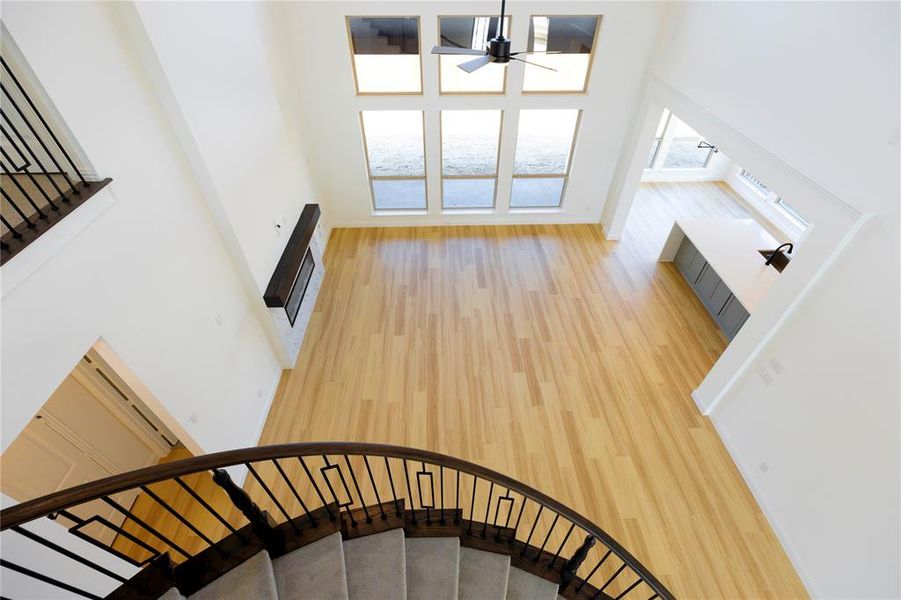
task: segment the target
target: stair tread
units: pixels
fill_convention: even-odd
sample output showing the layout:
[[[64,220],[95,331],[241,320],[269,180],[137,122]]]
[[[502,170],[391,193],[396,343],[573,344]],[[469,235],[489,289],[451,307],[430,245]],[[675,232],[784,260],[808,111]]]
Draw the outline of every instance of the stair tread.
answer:
[[[181,593],[176,587],[172,587],[159,597],[157,600],[185,600],[185,597]]]
[[[559,586],[547,580],[517,568],[511,567],[509,572],[506,598],[509,600],[556,600]]]
[[[420,538],[407,538],[405,542],[407,596],[407,600],[458,600],[458,581],[460,550],[459,538],[453,537],[422,537]]]
[[[221,600],[254,598],[256,600],[277,600],[278,596],[272,563],[267,552],[263,550],[191,595],[188,600]]]
[[[405,544],[403,529],[395,529],[375,534],[349,540],[343,542],[348,591],[350,600],[406,600],[406,577]]]
[[[469,548],[463,546],[460,550],[459,585],[458,583],[459,600],[504,600],[507,596],[507,584],[510,567],[510,556]]]
[[[344,552],[340,533],[337,532],[273,560],[273,567],[279,600],[348,600],[349,596],[346,577]]]

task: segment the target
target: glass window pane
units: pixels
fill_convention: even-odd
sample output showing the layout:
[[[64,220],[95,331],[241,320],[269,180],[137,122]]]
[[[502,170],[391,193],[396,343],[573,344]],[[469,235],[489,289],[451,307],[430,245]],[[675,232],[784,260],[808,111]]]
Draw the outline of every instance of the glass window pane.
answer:
[[[661,142],[659,139],[655,139],[652,144],[651,150],[646,164],[646,168],[651,168],[653,165],[654,159]]]
[[[370,176],[374,177],[397,176],[424,176],[423,115],[421,111],[362,111],[364,138],[367,151]]]
[[[669,149],[663,163],[663,168],[704,168],[713,149],[705,148],[698,148],[698,144],[704,139],[698,133],[676,116],[672,115],[667,126],[669,134],[673,136]]]
[[[348,27],[350,32],[356,84],[358,93],[421,93],[421,83],[419,31],[419,20],[415,17],[372,18],[360,17],[348,17]]]
[[[579,111],[575,109],[556,109],[552,110],[537,109],[520,111],[517,142],[514,165],[514,175],[544,174],[562,175],[567,173]]]
[[[405,180],[389,179],[375,179],[371,181],[373,194],[374,207],[378,210],[394,210],[398,209],[419,210],[426,209],[426,183],[424,179]]]
[[[443,207],[447,209],[460,208],[493,208],[496,178],[472,179],[443,179]]]
[[[439,56],[440,93],[503,93],[507,67],[497,64],[489,64],[471,73],[467,73],[456,66],[477,57],[459,55],[461,56]],[[439,21],[440,45],[483,50],[490,39],[496,37],[500,17],[441,17]],[[504,20],[504,31],[509,32],[510,20],[507,16]]]
[[[560,207],[564,185],[566,181],[565,177],[553,178],[513,178],[510,206],[516,208],[551,207]]]
[[[442,170],[443,175],[496,175],[501,119],[501,110],[455,110],[441,112]]]
[[[537,16],[532,18],[529,30],[528,51],[538,52],[527,57],[529,61],[557,70],[553,71],[537,66],[525,65],[523,91],[583,91],[587,85],[588,70],[599,20],[598,16]]]

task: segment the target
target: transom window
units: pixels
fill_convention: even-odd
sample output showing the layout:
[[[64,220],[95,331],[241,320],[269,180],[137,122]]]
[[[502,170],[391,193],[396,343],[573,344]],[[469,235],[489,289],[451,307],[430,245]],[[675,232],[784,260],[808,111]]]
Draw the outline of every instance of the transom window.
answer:
[[[530,23],[527,50],[536,53],[525,57],[531,64],[525,65],[523,91],[528,92],[578,93],[587,90],[589,72],[600,18],[596,16],[532,16]]]
[[[423,210],[427,209],[424,149],[424,116],[422,111],[410,110],[395,111],[361,111],[361,120],[373,206],[374,210]]]
[[[439,57],[439,88],[441,94],[464,94],[469,93],[502,94],[505,90],[507,68],[503,65],[491,63],[471,73],[459,69],[457,65],[475,58],[467,55],[453,56],[444,55]],[[455,17],[439,17],[439,45],[461,48],[484,50],[490,39],[496,37],[500,20],[499,16]],[[510,18],[504,17],[504,32],[510,31]]]
[[[569,171],[576,132],[581,111],[576,109],[532,109],[520,111],[510,208],[545,208],[561,206],[564,191]]]
[[[441,112],[442,195],[442,205],[444,209],[493,208],[495,204],[495,197],[502,117],[502,110],[453,110]]]
[[[418,94],[422,91],[419,32],[419,17],[348,17],[347,22],[351,45],[355,85],[358,94]]]
[[[707,167],[715,151],[714,147],[706,142],[704,138],[670,111],[664,109],[657,127],[646,168],[651,169],[702,169]]]

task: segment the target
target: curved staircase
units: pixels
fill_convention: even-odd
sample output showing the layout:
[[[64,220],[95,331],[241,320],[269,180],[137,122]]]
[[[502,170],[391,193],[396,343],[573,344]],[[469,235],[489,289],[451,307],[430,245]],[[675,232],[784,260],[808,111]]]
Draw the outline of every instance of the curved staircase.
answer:
[[[26,565],[27,555],[11,555],[5,542],[1,565],[24,581],[37,583],[44,592],[29,593],[30,586],[17,586],[15,599],[45,597],[49,588],[56,597],[229,600],[234,599],[462,600],[545,599],[647,600],[673,597],[643,565],[596,525],[533,488],[478,465],[432,452],[386,445],[336,442],[292,444],[243,449],[182,460],[103,479],[11,507],[0,512],[4,540],[14,534],[66,561],[90,570],[91,577],[63,580],[45,561]],[[60,524],[81,543],[103,550],[124,568],[117,568],[42,534],[48,517]],[[137,489],[140,493],[127,509],[116,498],[133,498]],[[244,488],[234,483],[233,475],[247,475]]]

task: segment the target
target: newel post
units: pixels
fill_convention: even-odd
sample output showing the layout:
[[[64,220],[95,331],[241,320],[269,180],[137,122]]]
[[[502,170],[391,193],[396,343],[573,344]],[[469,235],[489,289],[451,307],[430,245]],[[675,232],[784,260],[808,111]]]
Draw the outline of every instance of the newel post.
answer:
[[[586,558],[591,548],[595,545],[596,541],[594,537],[590,535],[585,538],[583,543],[577,550],[570,559],[565,562],[561,570],[561,582],[559,588],[561,592],[572,582],[576,575],[578,569]]]
[[[285,543],[283,536],[273,525],[267,513],[259,508],[257,504],[253,502],[247,492],[235,484],[225,469],[213,469],[213,481],[226,492],[234,506],[239,509],[244,516],[249,522],[253,531],[264,543],[268,549],[277,552],[283,550]]]

